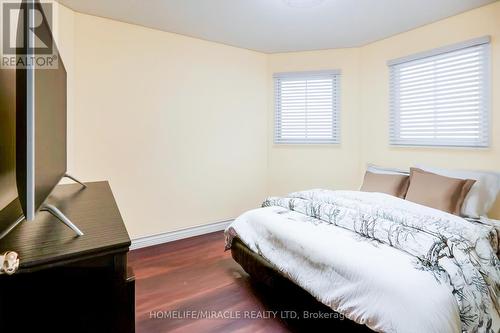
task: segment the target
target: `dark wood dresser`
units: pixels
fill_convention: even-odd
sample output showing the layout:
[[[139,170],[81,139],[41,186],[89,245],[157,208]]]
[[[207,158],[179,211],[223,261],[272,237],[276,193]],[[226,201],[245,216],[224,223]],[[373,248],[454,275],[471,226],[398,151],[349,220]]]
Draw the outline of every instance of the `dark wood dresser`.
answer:
[[[84,236],[78,237],[68,228],[48,213],[39,212],[35,221],[22,223],[0,242],[0,253],[13,250],[19,254],[20,262],[19,272],[11,276],[0,275],[0,332],[135,332],[135,283],[133,272],[127,269],[127,254],[131,243],[108,182],[87,183],[88,188],[83,188],[79,185],[61,185],[57,187],[47,201],[57,207],[84,232]]]

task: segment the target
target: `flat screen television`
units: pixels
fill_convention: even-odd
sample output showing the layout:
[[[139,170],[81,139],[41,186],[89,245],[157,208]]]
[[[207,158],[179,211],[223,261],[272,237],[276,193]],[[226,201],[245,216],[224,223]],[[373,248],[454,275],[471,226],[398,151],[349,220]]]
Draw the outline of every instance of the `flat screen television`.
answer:
[[[16,69],[0,69],[0,236],[9,230],[14,224],[22,219],[23,213],[18,196],[16,177]]]
[[[67,94],[66,90],[67,82],[67,74],[62,60],[53,40],[51,31],[45,16],[41,23],[36,29],[36,37],[52,44],[53,52],[58,58],[58,66],[54,68],[46,68],[35,65],[34,68],[21,66],[16,70],[17,88],[17,170],[17,182],[19,196],[27,221],[33,220],[37,211],[48,196],[66,173],[67,165],[66,135],[67,127]],[[36,48],[21,51],[37,57]],[[40,13],[44,15],[40,3],[35,4]],[[35,34],[25,31],[25,35],[35,38]],[[26,24],[23,28],[27,29],[29,24]]]
[[[2,70],[1,79],[2,88],[7,87],[2,94],[1,108],[2,125],[6,132],[0,136],[2,149],[1,154],[8,157],[0,168],[0,193],[7,193],[0,198],[0,215],[4,212],[4,219],[9,219],[16,223],[15,215],[19,213],[19,206],[26,221],[33,221],[38,211],[42,210],[50,212],[79,235],[84,234],[54,206],[44,202],[63,177],[67,176],[67,73],[62,59],[55,44],[50,26],[41,3],[31,0],[20,4],[25,10],[20,11],[24,17],[19,19],[17,33],[27,37],[25,42],[23,37],[17,36],[18,40],[23,40],[22,46],[17,48],[17,58],[34,59],[45,55],[46,50],[36,47],[35,39],[41,40],[46,45],[50,45],[52,57],[55,56],[58,62],[57,66],[39,66],[35,61],[32,65],[18,64],[15,70]],[[41,23],[36,25],[35,14],[42,17]],[[13,149],[16,153],[13,161]],[[4,221],[2,225],[9,224]],[[5,116],[7,123],[3,121]]]

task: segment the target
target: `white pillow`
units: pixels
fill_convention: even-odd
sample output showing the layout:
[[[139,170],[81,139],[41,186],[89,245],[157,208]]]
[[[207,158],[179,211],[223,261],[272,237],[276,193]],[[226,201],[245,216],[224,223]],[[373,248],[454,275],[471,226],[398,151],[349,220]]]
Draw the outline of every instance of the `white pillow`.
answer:
[[[478,218],[482,216],[486,216],[495,202],[500,189],[500,173],[479,171],[459,170],[454,170],[430,167],[423,165],[417,165],[416,167],[426,171],[448,177],[463,179],[472,179],[476,181],[465,198],[460,215],[473,218]]]
[[[409,172],[407,171],[402,170],[394,168],[388,168],[377,166],[372,164],[368,164],[367,169],[366,171],[378,174],[382,174],[409,175]]]

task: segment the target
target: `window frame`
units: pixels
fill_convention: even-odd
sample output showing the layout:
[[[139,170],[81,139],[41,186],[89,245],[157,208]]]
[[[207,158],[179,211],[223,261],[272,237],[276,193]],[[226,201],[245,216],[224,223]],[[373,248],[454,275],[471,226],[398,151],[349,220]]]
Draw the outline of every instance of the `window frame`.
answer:
[[[463,42],[450,45],[388,61],[387,63],[389,70],[389,145],[395,147],[451,148],[470,148],[474,149],[489,148],[491,145],[491,133],[492,129],[491,118],[491,36],[484,36]],[[443,55],[480,46],[484,47],[483,67],[481,76],[483,80],[480,84],[481,90],[481,95],[480,104],[482,108],[478,119],[485,122],[481,124],[480,130],[482,134],[477,140],[450,139],[452,138],[439,140],[435,138],[425,140],[421,138],[412,140],[401,138],[399,128],[399,119],[401,110],[396,108],[399,102],[397,92],[395,87],[399,87],[400,82],[395,82],[396,78],[394,72],[398,65],[406,64],[423,60],[427,58]]]
[[[341,143],[341,125],[340,121],[341,111],[341,104],[340,100],[341,90],[341,70],[321,70],[319,71],[287,72],[274,73],[273,77],[274,83],[274,138],[273,142],[277,145],[337,145]],[[319,140],[305,138],[295,139],[287,139],[281,137],[281,126],[282,122],[281,113],[282,108],[281,101],[281,82],[294,79],[299,80],[314,80],[312,79],[327,78],[332,79],[332,136],[328,139],[317,139]]]

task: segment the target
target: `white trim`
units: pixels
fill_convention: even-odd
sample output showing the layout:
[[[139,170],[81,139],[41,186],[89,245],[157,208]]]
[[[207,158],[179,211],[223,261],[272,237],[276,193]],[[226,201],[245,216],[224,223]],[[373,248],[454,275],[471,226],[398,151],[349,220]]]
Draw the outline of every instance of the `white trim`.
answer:
[[[485,36],[454,44],[441,47],[431,50],[425,51],[411,55],[387,61],[387,66],[392,66],[407,62],[421,59],[429,57],[462,49],[479,45],[486,44],[490,43],[492,37],[488,36]]]
[[[281,72],[275,73],[273,74],[273,78],[277,79],[284,78],[293,78],[297,77],[301,78],[306,77],[312,77],[319,76],[319,77],[335,75],[341,75],[341,70],[337,69],[333,69],[335,70],[323,70],[313,71],[291,72]]]
[[[132,240],[132,243],[129,250],[133,250],[142,248],[166,243],[174,241],[219,231],[225,230],[226,228],[233,220],[228,220],[226,221],[218,222],[205,225],[202,225],[188,228],[160,234],[142,237],[137,238]]]
[[[485,88],[484,93],[485,95],[483,99],[485,104],[487,115],[486,120],[487,118],[487,142],[485,148],[490,148],[492,143],[492,131],[493,125],[492,127],[493,122],[492,111],[492,81],[491,46],[490,42],[486,47],[486,52],[485,54],[486,58],[484,70],[485,80]]]

